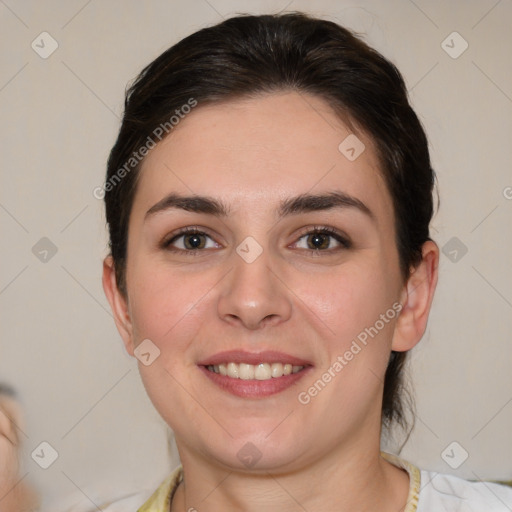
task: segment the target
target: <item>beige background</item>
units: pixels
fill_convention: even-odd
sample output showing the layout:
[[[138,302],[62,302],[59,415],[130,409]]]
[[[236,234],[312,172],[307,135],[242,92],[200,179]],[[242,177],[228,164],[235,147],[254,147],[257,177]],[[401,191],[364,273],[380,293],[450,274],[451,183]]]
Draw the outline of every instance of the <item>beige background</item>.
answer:
[[[125,86],[147,63],[183,36],[238,12],[262,13],[283,10],[302,10],[337,21],[366,35],[366,40],[398,65],[409,87],[411,99],[429,134],[433,161],[439,177],[441,207],[433,222],[433,236],[442,248],[455,236],[468,250],[454,262],[453,246],[447,245],[440,264],[440,282],[426,336],[413,353],[411,371],[416,391],[417,413],[416,428],[402,455],[422,467],[472,478],[512,478],[512,376],[512,265],[512,175],[511,171],[512,97],[511,29],[512,5],[511,1],[339,1],[273,0],[85,1],[24,1],[0,0],[1,63],[0,94],[2,157],[1,163],[0,218],[3,245],[0,279],[1,336],[0,379],[16,387],[26,409],[24,474],[44,491],[46,504],[73,493],[93,499],[102,492],[120,495],[143,487],[154,487],[178,461],[168,459],[165,425],[153,409],[141,385],[135,362],[126,354],[111,317],[100,283],[101,260],[106,250],[103,207],[91,191],[102,183],[106,158],[118,130]],[[44,471],[29,456],[42,441],[48,441],[60,455],[54,464]],[[58,43],[58,49],[45,60],[31,48],[31,42],[46,30]],[[452,469],[440,454],[454,440],[470,455],[458,469]],[[470,46],[456,60],[446,53],[441,43],[456,30]],[[59,250],[44,264],[31,249],[44,236]],[[463,42],[457,38],[452,45],[457,50]]]

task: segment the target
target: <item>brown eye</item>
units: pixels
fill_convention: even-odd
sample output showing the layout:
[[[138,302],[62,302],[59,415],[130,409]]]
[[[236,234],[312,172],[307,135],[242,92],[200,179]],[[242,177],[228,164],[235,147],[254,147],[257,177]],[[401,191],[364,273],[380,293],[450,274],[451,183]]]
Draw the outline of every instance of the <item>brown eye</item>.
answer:
[[[329,253],[341,249],[347,249],[351,247],[351,243],[344,237],[336,231],[331,228],[324,228],[318,227],[303,234],[295,245],[296,248],[317,252],[322,252]]]
[[[204,235],[196,233],[197,234],[191,234],[183,235],[183,239],[184,245],[186,249],[201,249],[206,246],[205,237]]]
[[[325,249],[329,248],[330,240],[329,241],[330,236],[322,233],[316,233],[314,234],[307,235],[307,240],[308,248],[313,249]]]
[[[185,229],[162,244],[163,248],[178,252],[192,252],[204,249],[216,248],[220,247],[217,243],[213,241],[211,237],[205,233],[194,229]]]

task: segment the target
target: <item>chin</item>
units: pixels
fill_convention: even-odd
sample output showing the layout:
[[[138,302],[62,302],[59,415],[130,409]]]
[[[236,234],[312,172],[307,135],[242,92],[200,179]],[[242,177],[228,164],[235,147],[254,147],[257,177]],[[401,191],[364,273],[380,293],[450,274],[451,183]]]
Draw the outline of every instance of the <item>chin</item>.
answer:
[[[304,445],[303,441],[298,441],[298,436],[293,435],[289,430],[285,430],[281,433],[274,432],[268,435],[271,430],[263,430],[240,433],[232,438],[228,436],[229,440],[224,439],[214,446],[211,445],[211,438],[205,449],[210,455],[211,459],[219,462],[229,470],[246,471],[253,473],[275,471],[285,471],[290,469],[292,465],[295,469],[297,462],[301,457],[300,447]]]

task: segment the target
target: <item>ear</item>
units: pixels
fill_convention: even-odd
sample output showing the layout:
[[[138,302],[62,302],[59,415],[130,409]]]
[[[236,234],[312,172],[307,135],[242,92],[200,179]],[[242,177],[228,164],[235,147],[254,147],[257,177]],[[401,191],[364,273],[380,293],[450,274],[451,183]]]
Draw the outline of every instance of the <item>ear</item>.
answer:
[[[400,302],[403,306],[395,326],[392,344],[392,350],[400,352],[412,349],[421,339],[425,331],[430,310],[438,278],[439,249],[436,243],[432,241],[426,241],[422,248],[422,262],[413,270],[402,291]]]
[[[123,340],[127,352],[132,356],[134,355],[133,332],[131,319],[129,313],[127,299],[120,291],[117,285],[114,262],[112,256],[110,255],[103,260],[103,273],[102,282],[104,291],[111,308],[117,328]]]

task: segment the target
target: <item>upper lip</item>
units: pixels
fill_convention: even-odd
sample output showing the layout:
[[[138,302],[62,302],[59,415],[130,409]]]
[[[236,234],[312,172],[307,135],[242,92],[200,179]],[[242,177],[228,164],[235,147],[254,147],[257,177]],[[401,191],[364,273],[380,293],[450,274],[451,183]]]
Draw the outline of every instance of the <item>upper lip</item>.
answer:
[[[231,350],[217,353],[202,360],[196,363],[201,366],[217,365],[232,362],[239,364],[243,363],[255,365],[262,363],[274,363],[291,364],[295,366],[308,366],[312,364],[308,361],[279,351],[270,351],[250,352],[239,350]]]

